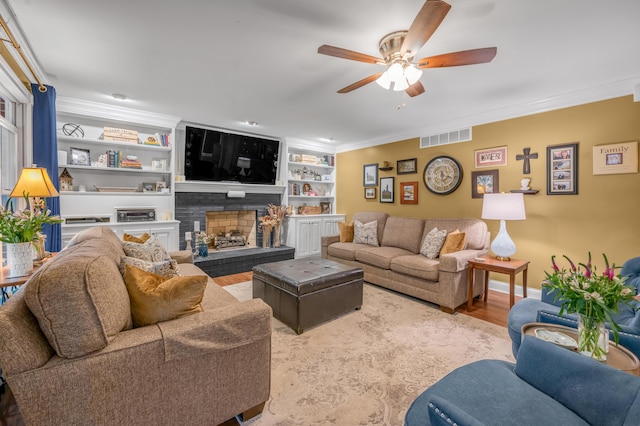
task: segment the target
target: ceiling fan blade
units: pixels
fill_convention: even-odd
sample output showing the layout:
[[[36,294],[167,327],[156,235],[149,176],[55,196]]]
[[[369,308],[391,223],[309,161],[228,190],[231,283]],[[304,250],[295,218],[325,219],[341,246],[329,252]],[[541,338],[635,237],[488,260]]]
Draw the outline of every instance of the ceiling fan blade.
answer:
[[[402,45],[400,52],[403,56],[409,50],[412,56],[416,54],[420,48],[424,45],[437,29],[447,14],[451,7],[448,3],[440,0],[427,0],[411,25]]]
[[[417,82],[407,88],[405,91],[410,97],[414,97],[419,95],[425,92],[425,88],[424,87],[419,80]]]
[[[336,93],[339,93],[344,94],[359,88],[369,83],[378,79],[378,78],[384,73],[380,72],[367,77],[342,89],[341,89]]]
[[[497,47],[491,47],[489,48],[482,48],[450,53],[424,58],[417,61],[418,68],[424,68],[447,67],[486,63],[492,61],[497,52]]]
[[[318,53],[330,56],[373,64],[384,63],[382,59],[361,53],[337,47],[327,45],[323,45],[318,48]]]

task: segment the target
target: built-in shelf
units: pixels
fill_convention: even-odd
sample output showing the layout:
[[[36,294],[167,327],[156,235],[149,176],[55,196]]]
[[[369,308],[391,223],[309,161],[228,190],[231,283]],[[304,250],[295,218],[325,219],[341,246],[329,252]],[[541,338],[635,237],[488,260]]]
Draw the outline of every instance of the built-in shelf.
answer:
[[[66,165],[59,165],[58,168],[61,169],[63,168],[81,170],[87,170],[93,172],[115,172],[138,173],[168,174],[172,172],[165,170],[164,171],[158,170],[152,170],[149,168],[144,168],[140,169],[134,168],[128,168],[106,167],[88,166],[68,164]]]
[[[300,166],[305,167],[305,166],[309,167],[313,167],[329,169],[334,169],[334,166],[332,166],[325,164],[310,163],[298,162],[294,162],[290,161],[288,162],[289,166]]]
[[[125,147],[137,149],[145,149],[161,151],[171,151],[171,147],[166,147],[159,145],[148,144],[144,144],[128,142],[112,141],[100,139],[84,138],[78,138],[58,135],[58,141],[72,144],[76,143],[79,145],[83,145],[87,144],[94,145],[103,145],[108,147],[112,147],[116,146],[121,147]]]

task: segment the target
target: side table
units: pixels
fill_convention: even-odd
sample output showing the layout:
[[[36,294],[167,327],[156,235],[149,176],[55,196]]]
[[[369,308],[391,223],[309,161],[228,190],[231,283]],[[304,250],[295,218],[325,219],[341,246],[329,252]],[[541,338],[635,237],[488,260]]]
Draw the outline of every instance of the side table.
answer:
[[[515,276],[522,271],[523,277],[523,281],[522,285],[523,291],[523,297],[527,298],[527,270],[529,261],[516,259],[511,259],[507,261],[499,260],[488,255],[484,255],[469,261],[469,279],[468,302],[467,311],[471,311],[473,302],[474,269],[484,270],[484,282],[483,299],[486,303],[488,291],[488,284],[489,272],[501,273],[509,275],[510,293],[510,307],[514,306],[515,298]]]
[[[47,257],[40,261],[36,262],[34,260],[34,266],[31,273],[27,275],[18,277],[8,277],[9,267],[7,266],[0,268],[0,305],[4,303],[10,296],[7,289],[11,287],[17,287],[22,285],[26,283],[37,270],[48,260],[57,254],[58,253],[52,253]]]
[[[601,362],[617,369],[637,376],[640,375],[640,361],[636,355],[626,348],[610,340],[608,345],[609,349],[607,356],[607,360]],[[570,327],[546,323],[535,322],[526,324],[522,328],[522,337],[526,334],[535,336],[535,330],[542,328],[552,332],[560,332],[572,338],[577,342],[578,336],[577,330]],[[566,350],[572,350],[570,347]]]

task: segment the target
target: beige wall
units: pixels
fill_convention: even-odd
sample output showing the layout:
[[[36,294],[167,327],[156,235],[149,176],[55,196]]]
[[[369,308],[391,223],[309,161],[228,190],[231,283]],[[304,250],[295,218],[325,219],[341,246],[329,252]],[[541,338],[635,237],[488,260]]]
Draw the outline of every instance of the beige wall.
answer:
[[[520,187],[523,162],[514,159],[526,147],[539,154],[539,159],[531,161],[531,187],[540,191],[537,195],[525,195],[527,221],[508,221],[507,228],[517,247],[516,258],[530,259],[529,276],[529,287],[539,288],[545,271],[550,269],[550,255],[567,255],[576,261],[586,262],[587,252],[591,251],[599,271],[603,270],[602,253],[620,265],[628,258],[640,256],[640,174],[592,175],[592,146],[640,140],[640,103],[635,103],[630,96],[473,127],[473,141],[420,150],[418,138],[337,154],[337,212],[347,214],[347,221],[357,211],[385,211],[392,215],[416,217],[481,217],[482,200],[471,198],[471,173],[474,169],[474,150],[508,145],[508,166],[499,167],[499,189],[503,192]],[[546,195],[546,146],[579,142],[579,195]],[[433,194],[426,189],[422,176],[426,162],[439,155],[450,155],[461,163],[464,174],[462,184],[454,193],[443,196]],[[372,163],[381,163],[386,160],[393,164],[395,169],[388,172],[379,172],[379,177],[395,177],[395,202],[390,204],[364,199],[363,188],[362,165]],[[400,205],[398,190],[399,182],[419,181],[419,205]],[[395,161],[414,157],[418,158],[418,174],[396,175]],[[493,239],[498,230],[498,221],[487,221]],[[493,279],[507,281],[506,276],[496,275]]]

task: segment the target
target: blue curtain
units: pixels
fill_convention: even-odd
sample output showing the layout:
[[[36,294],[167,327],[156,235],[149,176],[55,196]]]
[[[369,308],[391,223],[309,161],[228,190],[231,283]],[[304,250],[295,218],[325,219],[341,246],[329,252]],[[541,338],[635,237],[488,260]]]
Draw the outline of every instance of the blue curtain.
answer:
[[[46,86],[46,92],[41,91],[38,84],[31,84],[34,99],[33,116],[33,161],[37,166],[46,168],[49,175],[55,187],[59,189],[56,123],[56,90],[51,86]],[[52,252],[57,252],[61,250],[62,246],[61,227],[59,223],[54,225],[45,225],[43,231],[47,236],[45,250]],[[47,206],[51,211],[53,215],[58,215],[60,211],[60,202],[58,197],[46,199]]]

